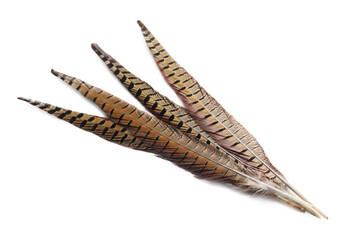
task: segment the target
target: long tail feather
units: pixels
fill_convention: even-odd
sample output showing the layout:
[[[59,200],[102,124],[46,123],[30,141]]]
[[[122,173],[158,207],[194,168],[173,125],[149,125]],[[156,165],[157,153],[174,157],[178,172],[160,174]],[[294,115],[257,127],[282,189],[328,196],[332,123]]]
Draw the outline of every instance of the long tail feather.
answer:
[[[53,115],[58,118],[63,120],[79,128],[92,133],[108,141],[119,144],[123,146],[132,148],[138,150],[147,151],[153,151],[148,147],[141,141],[135,137],[128,133],[127,129],[119,125],[108,119],[104,118],[83,113],[76,112],[58,107],[45,103],[40,102],[25,98],[20,97],[19,99],[27,102]]]
[[[277,183],[290,188],[293,192],[306,201],[306,198],[288,183],[285,178],[271,163],[262,148],[254,137],[237,121],[209,94],[205,91],[191,75],[174,60],[142,22],[138,21],[144,36],[146,42],[153,56],[165,79],[175,91],[183,102],[187,111],[201,128],[205,130],[216,142],[228,151],[234,154],[243,161],[248,163],[253,164],[263,172],[268,177],[273,181]],[[326,216],[315,207],[322,216]]]
[[[163,74],[166,80],[180,97],[184,104],[187,111],[202,128],[221,146],[234,154],[242,160],[249,163],[254,164],[258,167],[269,177],[273,179],[276,176],[265,166],[268,165],[276,171],[277,171],[269,162],[265,155],[263,150],[259,145],[252,135],[247,132],[230,114],[226,112],[220,104],[204,90],[190,74],[176,62],[162,46],[145,26],[139,21],[142,31],[148,46],[154,57],[156,62]]]

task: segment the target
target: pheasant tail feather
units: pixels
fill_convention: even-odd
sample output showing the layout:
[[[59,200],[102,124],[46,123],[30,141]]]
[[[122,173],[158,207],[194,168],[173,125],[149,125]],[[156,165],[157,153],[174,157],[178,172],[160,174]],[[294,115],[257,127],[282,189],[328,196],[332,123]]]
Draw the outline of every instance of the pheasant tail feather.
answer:
[[[309,202],[305,197],[289,184],[279,170],[270,162],[263,149],[254,137],[236,120],[209,94],[198,83],[187,71],[176,62],[157,40],[141,21],[137,21],[140,26],[146,42],[153,55],[155,60],[165,79],[183,102],[186,110],[193,118],[199,126],[203,129],[224,149],[233,154],[245,164],[249,166],[253,166],[274,182],[278,184],[284,189],[287,187],[304,200],[304,201]],[[314,207],[323,217],[328,218],[323,213],[314,206]]]

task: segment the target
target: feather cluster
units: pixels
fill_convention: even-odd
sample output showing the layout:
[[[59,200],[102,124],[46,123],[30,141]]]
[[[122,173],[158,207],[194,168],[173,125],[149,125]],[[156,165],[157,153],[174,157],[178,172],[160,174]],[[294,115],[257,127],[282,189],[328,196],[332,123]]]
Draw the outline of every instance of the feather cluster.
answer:
[[[19,98],[77,127],[95,134],[104,139],[129,148],[153,153],[162,158],[168,160],[199,177],[210,180],[221,181],[232,185],[251,193],[261,193],[278,199],[303,211],[307,211],[316,216],[327,217],[309,202],[288,183],[283,175],[272,165],[262,148],[254,137],[237,121],[182,67],[176,62],[142,23],[138,21],[147,44],[158,66],[167,82],[181,99],[184,106],[179,106],[155,90],[147,83],[131,73],[112,57],[105,52],[96,44],[92,44],[92,48],[101,59],[126,88],[151,114],[138,109],[134,106],[107,92],[91,85],[77,78],[52,70],[53,74],[67,83],[96,104],[103,110],[107,117],[100,117],[65,109],[41,102],[23,98]]]

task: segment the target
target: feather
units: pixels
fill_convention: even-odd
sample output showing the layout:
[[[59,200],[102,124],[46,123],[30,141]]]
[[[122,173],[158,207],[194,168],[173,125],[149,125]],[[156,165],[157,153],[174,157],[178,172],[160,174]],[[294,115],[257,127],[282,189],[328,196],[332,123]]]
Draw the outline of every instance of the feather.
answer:
[[[45,103],[40,102],[25,98],[20,98],[19,99],[27,102],[53,115],[58,118],[63,120],[79,128],[92,133],[108,141],[119,144],[126,147],[132,148],[138,150],[147,151],[149,152],[153,150],[147,147],[143,142],[138,139],[130,134],[127,129],[115,123],[109,119],[69,110],[58,107]]]
[[[244,161],[248,164],[254,164],[262,170],[266,175],[272,179],[276,177],[261,161],[264,161],[276,170],[269,162],[263,150],[254,137],[231,116],[225,110],[217,101],[204,90],[190,74],[176,62],[151,33],[141,22],[138,22],[141,27],[144,36],[148,46],[154,57],[157,64],[166,80],[183,102],[187,111],[201,128],[205,130],[218,144]]]
[[[163,76],[182,101],[187,111],[199,126],[204,130],[222,147],[229,152],[232,153],[244,163],[250,166],[254,165],[257,168],[267,177],[284,188],[288,186],[291,190],[305,201],[310,203],[307,199],[287,182],[285,178],[277,168],[272,165],[265,153],[263,149],[254,137],[211,96],[206,90],[202,88],[198,82],[182,67],[175,61],[154,36],[141,21],[137,21],[140,27],[146,42]],[[321,211],[314,206],[314,207],[323,217],[327,217]]]
[[[92,45],[93,49],[120,81],[154,116],[138,109],[134,106],[111,94],[74,77],[71,77],[53,70],[53,74],[73,87],[85,97],[91,100],[103,110],[107,117],[100,117],[64,109],[44,103],[23,98],[19,98],[73,125],[117,144],[135,149],[153,153],[159,157],[169,161],[201,178],[225,182],[248,192],[261,194],[276,198],[285,203],[319,217],[322,213],[300,195],[300,198],[290,193],[286,186],[293,190],[286,182],[284,178],[270,162],[257,142],[237,121],[222,108],[216,100],[212,97],[181,67],[173,60],[142,23],[138,21],[151,51],[166,79],[183,101],[185,108],[179,106],[155,90],[148,84],[132,74],[105,52],[96,44]]]

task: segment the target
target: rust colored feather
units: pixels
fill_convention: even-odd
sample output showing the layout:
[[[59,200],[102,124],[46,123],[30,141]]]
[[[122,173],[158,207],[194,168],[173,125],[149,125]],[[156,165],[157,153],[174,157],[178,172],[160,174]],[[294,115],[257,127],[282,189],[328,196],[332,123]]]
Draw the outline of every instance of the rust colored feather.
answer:
[[[92,133],[108,141],[127,147],[148,152],[152,151],[152,149],[148,147],[141,141],[135,137],[130,134],[127,129],[119,125],[108,119],[101,117],[73,111],[58,107],[45,103],[40,102],[25,98],[19,98],[19,99],[27,102],[53,115],[58,118],[63,120],[81,129]]]

